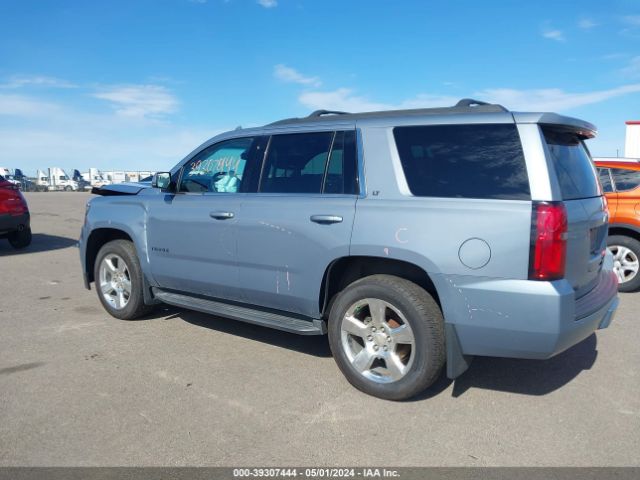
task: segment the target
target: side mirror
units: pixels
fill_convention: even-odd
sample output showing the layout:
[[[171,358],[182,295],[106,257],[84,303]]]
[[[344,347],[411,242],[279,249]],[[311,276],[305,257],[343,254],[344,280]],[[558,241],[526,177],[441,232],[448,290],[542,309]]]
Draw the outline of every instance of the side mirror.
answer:
[[[159,172],[153,175],[152,182],[152,187],[156,188],[160,188],[161,190],[165,191],[169,189],[171,185],[171,174],[168,172]]]

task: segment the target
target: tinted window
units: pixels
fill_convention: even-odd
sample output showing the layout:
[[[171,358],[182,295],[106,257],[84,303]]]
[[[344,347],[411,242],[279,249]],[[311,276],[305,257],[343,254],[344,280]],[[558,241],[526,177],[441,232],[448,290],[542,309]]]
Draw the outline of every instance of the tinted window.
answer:
[[[629,170],[621,169],[611,169],[615,184],[616,191],[625,191],[632,190],[640,186],[640,171]]]
[[[547,127],[541,127],[555,168],[563,199],[568,200],[595,197],[601,194],[594,167],[589,154],[581,139],[574,132]]]
[[[413,194],[418,196],[498,199],[530,199],[529,184],[520,140],[515,125],[493,124],[482,125],[449,125],[398,127],[394,129],[396,143],[409,188]]]
[[[333,137],[333,132],[320,132],[297,134],[274,135],[271,140],[261,179],[260,191],[271,193],[321,193],[325,169]]]
[[[215,192],[234,193],[240,191],[245,175],[245,168],[250,150],[258,139],[251,137],[229,140],[210,146],[198,154],[184,167],[179,190],[183,192]]]
[[[600,183],[604,192],[607,193],[613,192],[613,189],[611,181],[609,169],[603,168],[599,168],[598,170]]]
[[[345,132],[337,132],[332,147],[326,177],[324,181],[323,193],[340,194],[358,194],[357,181],[357,165],[355,139],[355,131],[347,131]]]

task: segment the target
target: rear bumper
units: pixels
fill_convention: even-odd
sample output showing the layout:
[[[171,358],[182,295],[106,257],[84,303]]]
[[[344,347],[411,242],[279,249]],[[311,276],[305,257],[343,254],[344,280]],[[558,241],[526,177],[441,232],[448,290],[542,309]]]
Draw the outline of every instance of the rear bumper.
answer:
[[[0,215],[0,235],[2,235],[18,230],[22,228],[29,228],[30,224],[30,216],[28,212],[24,214],[14,216],[7,214]]]
[[[590,336],[595,330],[609,327],[618,306],[617,287],[612,261],[609,257],[605,262],[598,285],[588,294],[576,301],[574,292],[569,283],[564,280],[552,282],[541,282],[522,280],[459,281],[455,283],[457,303],[452,305],[449,312],[445,312],[447,323],[451,323],[455,329],[463,355],[474,355],[537,359],[545,359],[558,354]]]

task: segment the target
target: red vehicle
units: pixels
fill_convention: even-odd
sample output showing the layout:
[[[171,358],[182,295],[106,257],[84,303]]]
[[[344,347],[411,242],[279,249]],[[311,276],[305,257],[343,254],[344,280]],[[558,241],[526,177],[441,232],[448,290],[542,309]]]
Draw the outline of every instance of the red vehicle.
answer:
[[[32,236],[30,226],[30,216],[27,204],[25,199],[17,186],[0,176],[0,238],[7,238],[9,242],[14,248],[19,249],[27,247],[31,242]]]
[[[614,257],[614,269],[619,279],[619,291],[626,292],[640,290],[640,161],[631,159],[601,158],[594,161],[598,170],[601,183],[607,199],[610,213],[608,247]]]

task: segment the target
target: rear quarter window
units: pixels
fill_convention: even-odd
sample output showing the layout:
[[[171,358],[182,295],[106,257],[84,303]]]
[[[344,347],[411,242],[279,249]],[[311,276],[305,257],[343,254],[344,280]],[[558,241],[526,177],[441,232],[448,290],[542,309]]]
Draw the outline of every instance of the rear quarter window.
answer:
[[[576,133],[564,129],[542,126],[542,130],[555,171],[563,199],[568,200],[580,199],[600,196],[601,192],[599,183],[596,175],[596,171],[589,153],[582,140]]]
[[[396,127],[393,131],[401,162],[410,191],[415,196],[434,197],[529,200],[531,196],[525,162],[519,136],[514,124],[483,124],[479,125],[443,125]]]

